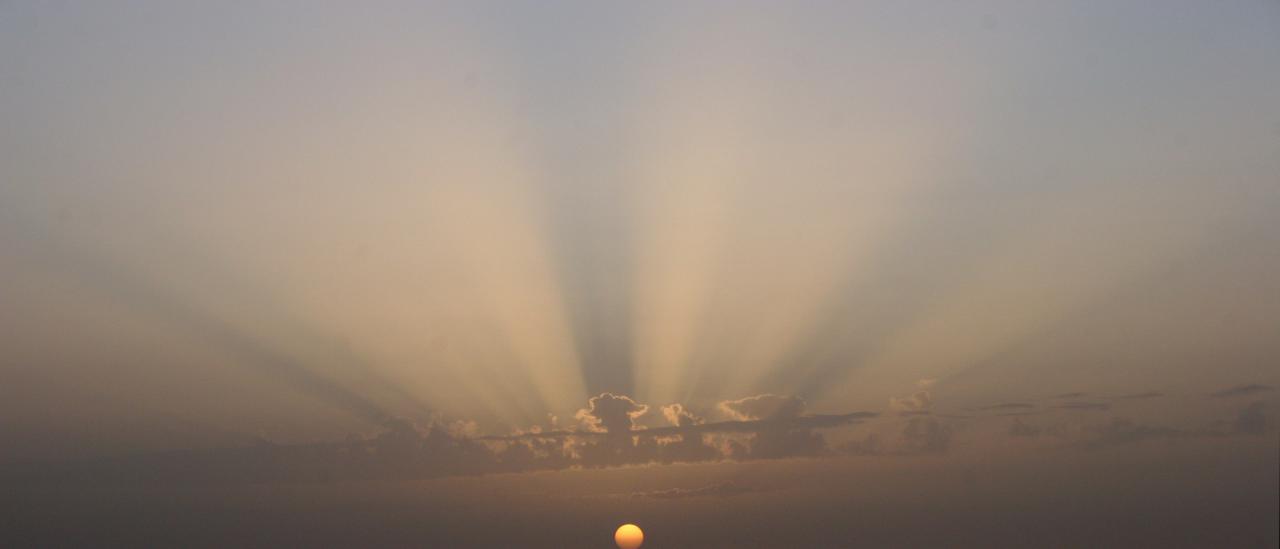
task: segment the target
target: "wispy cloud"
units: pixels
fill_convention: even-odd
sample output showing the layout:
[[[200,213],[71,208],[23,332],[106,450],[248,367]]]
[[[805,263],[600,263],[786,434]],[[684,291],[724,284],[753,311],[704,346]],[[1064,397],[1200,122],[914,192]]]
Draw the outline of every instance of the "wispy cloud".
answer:
[[[1218,398],[1230,398],[1254,395],[1274,391],[1274,387],[1260,384],[1248,384],[1233,387],[1212,393],[1211,396]]]
[[[675,488],[660,490],[637,492],[632,493],[630,497],[637,498],[668,499],[682,499],[700,497],[728,497],[747,493],[763,491],[762,487],[748,486],[738,482],[728,481],[695,488]]]

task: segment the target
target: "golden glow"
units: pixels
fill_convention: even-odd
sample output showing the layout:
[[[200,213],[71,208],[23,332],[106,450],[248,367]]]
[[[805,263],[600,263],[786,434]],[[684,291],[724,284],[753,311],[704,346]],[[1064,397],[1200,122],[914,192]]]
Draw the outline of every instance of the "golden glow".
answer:
[[[620,549],[636,549],[640,547],[644,538],[643,533],[639,527],[633,524],[624,524],[617,529],[615,533],[615,541]]]

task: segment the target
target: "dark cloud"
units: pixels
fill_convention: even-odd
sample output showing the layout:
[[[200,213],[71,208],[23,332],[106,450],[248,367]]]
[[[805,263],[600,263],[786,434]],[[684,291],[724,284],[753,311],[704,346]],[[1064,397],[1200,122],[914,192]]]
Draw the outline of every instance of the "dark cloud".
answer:
[[[1253,395],[1273,391],[1274,388],[1266,385],[1258,384],[1248,384],[1221,390],[1210,395],[1217,398],[1229,398]]]

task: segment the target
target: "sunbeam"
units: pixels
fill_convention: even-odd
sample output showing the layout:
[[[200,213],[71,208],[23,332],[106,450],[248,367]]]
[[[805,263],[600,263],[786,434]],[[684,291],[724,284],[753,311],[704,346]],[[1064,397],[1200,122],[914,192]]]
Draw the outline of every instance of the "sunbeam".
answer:
[[[0,547],[92,546],[521,547],[1274,547],[1280,544],[1276,411],[1280,406],[1280,7],[1274,0],[1063,2],[972,1],[434,2],[38,2],[0,1],[0,532]]]

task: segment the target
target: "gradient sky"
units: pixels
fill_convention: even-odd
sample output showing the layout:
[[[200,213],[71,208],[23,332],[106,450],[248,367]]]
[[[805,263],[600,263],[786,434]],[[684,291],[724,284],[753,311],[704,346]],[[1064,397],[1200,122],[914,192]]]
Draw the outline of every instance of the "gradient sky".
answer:
[[[609,391],[650,407],[637,425],[664,426],[660,407],[677,403],[708,421],[741,419],[722,403],[766,393],[802,399],[804,413],[968,413],[1007,403],[1054,411],[1054,425],[1108,425],[1111,414],[1079,419],[1052,403],[1057,394],[1200,439],[1221,431],[1255,400],[1274,416],[1280,363],[1280,3],[1242,0],[1218,2],[651,2],[341,3],[1,2],[0,16],[0,417],[0,460],[74,458],[241,445],[255,438],[296,445],[376,432],[392,417],[416,422],[467,421],[470,435],[504,436],[523,430],[589,428],[588,398]],[[1006,416],[963,428],[970,454],[1005,448]],[[1253,463],[1276,452],[1275,444],[1232,442]],[[1132,410],[1121,396],[1160,393]],[[829,440],[859,440],[868,426]]]

